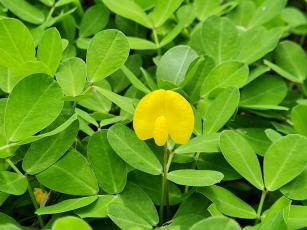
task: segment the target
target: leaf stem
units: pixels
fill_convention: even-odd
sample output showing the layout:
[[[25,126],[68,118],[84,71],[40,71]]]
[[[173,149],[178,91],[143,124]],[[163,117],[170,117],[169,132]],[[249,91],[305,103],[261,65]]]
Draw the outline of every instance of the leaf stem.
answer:
[[[30,198],[35,209],[35,211],[39,208],[34,195],[33,190],[30,183],[29,179],[27,176],[28,183],[28,187],[27,187]],[[42,228],[44,227],[44,223],[42,217],[39,215],[37,215],[38,221],[40,225],[41,229]]]
[[[6,160],[6,161],[13,170],[18,174],[22,176],[23,176],[23,174],[15,165],[8,157]]]
[[[161,195],[160,210],[159,215],[160,213],[160,223],[161,225],[164,221],[164,208],[166,205],[166,219],[168,220],[170,217],[169,195],[168,186],[167,174],[170,167],[171,162],[174,155],[174,153],[172,152],[170,153],[167,147],[167,144],[165,144],[164,147],[163,165],[162,180],[162,190]]]
[[[262,210],[265,198],[266,198],[267,192],[266,190],[263,190],[261,196],[257,211],[257,218],[255,222],[256,225],[259,221],[260,221],[261,217]]]
[[[160,42],[159,41],[157,33],[155,28],[152,29],[153,35],[153,36],[155,43],[157,46],[157,50],[158,56],[161,56]]]

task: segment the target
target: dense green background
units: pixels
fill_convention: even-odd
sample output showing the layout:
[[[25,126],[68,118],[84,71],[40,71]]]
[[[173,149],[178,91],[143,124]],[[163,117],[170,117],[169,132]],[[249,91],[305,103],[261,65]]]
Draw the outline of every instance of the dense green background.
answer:
[[[8,230],[25,229],[83,230],[94,229],[199,229],[230,230],[245,229],[278,230],[307,228],[307,80],[306,36],[307,32],[306,0],[120,0],[0,0],[0,229]],[[170,211],[159,217],[161,202],[161,175],[163,167],[163,148],[156,147],[152,140],[142,141],[137,138],[131,127],[134,109],[141,97],[158,88],[171,89],[180,93],[192,104],[195,115],[195,128],[190,143],[180,146],[168,141],[168,147],[172,160],[167,177]],[[38,205],[33,196],[33,188],[44,188],[50,196],[46,204]]]

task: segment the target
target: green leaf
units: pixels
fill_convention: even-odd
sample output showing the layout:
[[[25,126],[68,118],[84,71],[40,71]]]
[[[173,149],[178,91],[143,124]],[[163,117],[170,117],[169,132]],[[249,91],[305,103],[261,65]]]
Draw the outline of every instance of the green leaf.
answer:
[[[0,225],[1,229],[2,227],[6,229],[7,230],[31,230],[28,228],[24,227],[19,224],[16,220],[9,216],[4,213],[0,212]]]
[[[203,130],[204,134],[207,134],[214,133],[220,130],[227,122],[232,116],[237,109],[239,104],[240,97],[240,93],[238,89],[236,88],[228,88],[224,90],[212,101],[208,107],[207,111],[204,111],[204,114],[202,114],[204,122],[204,126]]]
[[[234,24],[228,19],[215,16],[211,16],[203,23],[201,32],[202,36],[201,44],[203,52],[213,58],[218,65],[223,62],[228,61],[234,60],[237,56],[239,51],[239,45],[238,32]]]
[[[184,0],[167,0],[169,1],[161,0],[157,0],[154,8],[150,15],[151,18],[153,22],[154,27],[157,28],[164,24],[166,21],[166,20],[170,18],[175,10],[180,6],[183,1]]]
[[[109,100],[99,92],[96,88],[96,87],[91,87],[87,92],[83,92],[82,97],[78,103],[80,105],[92,111],[104,113],[108,113],[110,111],[112,104],[113,103]],[[108,81],[104,80],[97,83],[96,84],[97,88],[101,88],[107,90],[108,92],[112,89]]]
[[[87,148],[87,154],[90,162],[93,168],[95,174],[97,178],[98,183],[101,188],[108,193],[112,194],[115,193],[120,193],[124,188],[126,184],[127,176],[127,171],[125,162],[119,157],[118,157],[109,144],[107,138],[107,130],[101,130],[90,137],[89,142]]]
[[[22,141],[16,143],[17,145],[21,145],[30,143],[43,139],[43,138],[55,135],[63,131],[67,128],[76,120],[77,120],[77,116],[78,115],[74,114],[72,116],[63,123],[57,127],[53,130],[49,132],[44,133],[34,136],[29,137],[25,139]]]
[[[76,121],[63,131],[58,134],[52,136],[46,137],[32,144],[28,150],[23,160],[23,168],[27,173],[32,175],[41,172],[49,167],[59,160],[71,146],[74,142],[78,132],[79,125],[77,121]]]
[[[110,10],[119,15],[134,21],[148,28],[152,28],[154,27],[152,23],[150,18],[144,11],[136,2],[129,0],[114,1],[112,0],[103,0],[103,2]]]
[[[212,153],[208,154],[201,154],[197,161],[197,169],[206,170],[211,170],[218,171],[224,174],[223,181],[234,180],[243,178],[241,176],[241,175],[236,172],[229,164],[225,159],[222,154],[218,153]]]
[[[228,230],[239,230],[241,229],[239,224],[234,220],[223,216],[218,216],[214,217],[210,217],[206,219],[200,221],[193,225],[190,229],[191,230],[204,230],[202,229],[211,230],[215,230],[219,229]]]
[[[108,215],[111,220],[118,226],[122,229],[135,229],[133,228],[139,229],[137,228],[144,229],[152,229],[152,226],[145,220],[135,213],[135,212],[124,205],[118,204],[110,204],[108,208]]]
[[[197,222],[203,219],[204,218],[202,215],[196,214],[186,214],[188,215],[183,215],[173,218],[171,224],[167,225],[168,226],[164,229],[177,229],[175,230],[184,229],[190,229],[191,226]]]
[[[265,24],[266,23],[275,17],[279,14],[280,14],[282,9],[286,6],[287,2],[287,0],[264,0],[257,8],[252,17],[248,25],[249,29],[250,28]]]
[[[159,47],[156,44],[148,40],[136,37],[130,37],[132,36],[128,37],[127,38],[129,43],[130,49],[141,50],[155,50]]]
[[[219,10],[220,6],[220,1],[218,0],[195,0],[193,6],[194,4],[194,9],[198,19],[202,21],[213,15],[217,14]]]
[[[144,141],[138,139],[134,132],[127,127],[121,124],[116,124],[111,127],[108,131],[108,140],[111,146],[118,155],[131,166],[141,171],[154,175],[159,175],[162,171],[162,167],[158,159]]]
[[[82,37],[87,37],[95,34],[99,31],[103,29],[108,24],[109,20],[109,12],[107,8],[102,4],[97,4],[87,9],[83,16],[81,20],[79,32],[79,36]]]
[[[36,175],[39,182],[45,186],[55,191],[67,194],[85,196],[96,195],[98,191],[98,187],[96,178],[87,161],[80,153],[75,150],[72,150],[63,156],[61,159],[44,171]]]
[[[306,227],[307,227],[307,206],[295,205],[291,205],[290,208],[288,215],[285,218],[289,229],[302,229]]]
[[[45,19],[45,16],[42,10],[32,5],[27,1],[23,0],[13,0],[15,1],[7,0],[1,0],[0,2],[14,14],[18,17],[23,20],[34,24],[38,24],[38,25],[43,23]]]
[[[237,62],[226,62],[215,67],[208,75],[201,87],[200,94],[204,97],[208,96],[213,90],[220,88],[236,87],[239,88],[243,86],[246,83],[249,72],[248,66],[244,64]]]
[[[177,148],[175,149],[174,153],[179,154],[198,152],[210,153],[219,152],[219,134],[217,133],[213,133],[211,134],[207,134],[195,137],[190,140],[187,144],[181,145]]]
[[[74,213],[76,213],[79,217],[84,218],[102,218],[107,217],[107,209],[110,204],[118,199],[118,197],[117,196],[109,195],[99,195],[97,200],[89,205],[85,207],[75,210]]]
[[[121,68],[122,71],[129,80],[134,87],[139,90],[146,94],[151,92],[150,91],[145,85],[144,85],[142,81],[138,79],[135,75],[129,68],[124,65]]]
[[[174,218],[182,216],[186,216],[190,214],[200,215],[204,215],[208,214],[207,209],[207,208],[211,202],[204,196],[198,193],[193,193],[192,195],[183,200],[175,214]]]
[[[128,208],[134,212],[139,216],[141,217],[153,226],[157,225],[159,221],[159,219],[158,214],[154,205],[154,204],[149,196],[137,185],[130,182],[126,185],[125,189],[119,196],[120,201]]]
[[[288,72],[282,68],[275,64],[267,60],[264,60],[264,64],[266,65],[278,74],[283,77],[293,82],[298,83],[302,83],[301,80],[297,79],[298,78],[294,75]]]
[[[5,171],[0,171],[0,191],[3,192],[10,194],[17,195],[21,195],[26,192],[28,184],[26,177],[13,172]]]
[[[153,201],[155,205],[160,205],[161,201],[162,186],[161,181],[161,175],[155,176],[135,170],[129,173],[129,179],[134,183],[141,187],[143,191],[145,191],[148,195]],[[169,181],[168,185],[169,195],[169,201],[170,205],[175,205],[181,202],[182,200],[182,195],[181,191],[177,185],[170,181]]]
[[[104,89],[101,87],[95,86],[94,89],[96,90],[102,95],[111,101],[123,110],[129,113],[129,114],[133,114],[134,110],[133,99],[116,94],[109,90]]]
[[[183,170],[177,170],[169,172],[167,175],[168,180],[172,181],[177,184],[191,186],[210,186],[214,184],[219,183],[223,178],[223,174],[217,171],[205,170],[181,169]]]
[[[288,88],[285,82],[280,78],[268,75],[260,77],[253,81],[249,84],[243,88],[242,93],[241,91],[240,107],[259,105],[278,105],[283,101],[287,94]]]
[[[171,42],[181,33],[185,26],[185,22],[187,21],[183,20],[181,21],[179,21],[179,23],[164,37],[163,37],[159,43],[160,48],[165,46]],[[188,6],[187,4],[186,6]],[[191,11],[190,12],[191,14]]]
[[[57,73],[56,74],[56,78],[63,91],[66,96],[71,96],[75,97],[81,95],[83,91],[86,81],[86,66],[85,62],[81,59],[76,57],[73,57],[62,62]]]
[[[199,187],[198,192],[199,192],[205,196],[210,200],[217,206],[218,210],[222,212],[224,214],[232,217],[236,217],[244,219],[253,219],[257,218],[257,216],[255,210],[249,205],[229,191],[221,187],[214,185],[213,186],[200,188]]]
[[[91,197],[86,197],[70,199],[64,200],[57,203],[53,205],[42,207],[36,210],[35,213],[35,214],[39,215],[54,214],[66,212],[74,210],[88,205],[94,202],[97,198],[97,196],[89,196]]]
[[[300,134],[306,136],[307,136],[307,115],[307,105],[297,105],[293,107],[291,113],[291,121],[292,119],[294,129]]]
[[[197,53],[192,49],[188,46],[184,45],[179,45],[181,46],[176,46],[168,50],[162,57],[158,64],[156,73],[159,80],[167,81],[176,84],[174,85],[179,85],[180,83],[184,81],[185,76],[191,63],[197,58]]]
[[[265,156],[264,155],[271,143],[270,139],[267,137],[265,128],[240,128],[236,130],[236,131],[246,139],[250,145],[258,155],[263,156]]]
[[[66,217],[57,218],[52,227],[52,230],[67,230],[71,229],[86,230],[92,230],[92,229],[89,224],[85,221],[79,218],[72,216],[64,216]]]
[[[293,42],[289,41],[282,41],[278,46],[275,52],[275,60],[277,65],[294,76],[297,80],[297,82],[302,82],[306,79],[307,75],[307,57],[303,48],[297,44]]]
[[[264,220],[269,217],[281,211],[285,208],[289,209],[292,201],[288,199],[284,196],[282,196],[272,204],[270,208],[264,211],[262,215],[262,220]]]
[[[280,190],[284,195],[290,199],[295,200],[306,200],[307,198],[307,169],[305,169],[302,173],[293,180],[282,187],[281,186]]]
[[[245,29],[248,25],[248,24],[251,19],[256,8],[256,2],[252,0],[245,0],[241,1],[238,1],[237,0],[238,4],[234,10],[230,12],[228,16],[236,25],[241,27],[242,30],[246,30]]]
[[[202,58],[201,57],[197,59],[191,64],[190,68],[187,73],[186,80],[182,83],[183,85],[188,81],[187,85],[184,86],[184,90],[189,93],[189,97],[190,97],[192,102],[197,102],[200,98],[200,91],[203,83],[207,77],[208,75],[215,66],[214,62],[210,57],[206,56],[204,60],[199,65],[199,67],[196,67],[198,60]],[[196,71],[194,72],[196,73],[192,73],[192,70]]]
[[[62,56],[62,42],[60,34],[57,29],[54,27],[45,31],[44,35],[42,37],[40,42],[38,46],[37,55],[38,60],[39,60],[45,63],[49,68],[52,76],[55,74],[61,60]]]
[[[221,133],[220,139],[220,146],[223,155],[229,164],[241,175],[253,185],[262,191],[264,187],[263,180],[260,165],[256,154],[252,148],[249,144],[241,135],[234,131],[230,130],[226,130]]]
[[[297,134],[291,134],[281,138],[272,144],[266,153],[264,159],[264,179],[266,188],[270,191],[274,191],[278,189],[282,186],[289,182],[302,173],[305,168],[307,161],[307,138]]]
[[[257,229],[262,230],[287,230],[288,228],[285,222],[283,215],[283,211],[281,209],[280,211],[272,214],[266,218],[262,220],[261,224],[260,225]]]
[[[10,18],[0,18],[0,35],[1,33],[0,42],[0,65],[11,68],[11,69],[15,69],[22,63],[28,61],[35,61],[35,52],[33,39],[31,34],[27,27],[23,23],[16,19]]]
[[[275,49],[281,36],[281,31],[275,28],[269,30],[262,27],[256,27],[240,34],[240,46],[241,48],[237,60],[238,60],[244,63],[249,64],[253,63],[258,60],[264,56],[268,53]]]
[[[10,141],[19,141],[31,136],[49,125],[53,121],[54,121],[61,111],[63,106],[62,95],[63,97],[62,91],[58,84],[48,76],[42,74],[38,74],[27,77],[18,83],[13,90],[8,99],[5,115],[5,128],[7,139]]]
[[[88,48],[86,57],[88,80],[92,82],[97,82],[105,78],[120,68],[126,61],[128,57],[129,53],[129,43],[125,35],[121,32],[117,30],[113,29],[109,29],[97,33],[92,39]]]

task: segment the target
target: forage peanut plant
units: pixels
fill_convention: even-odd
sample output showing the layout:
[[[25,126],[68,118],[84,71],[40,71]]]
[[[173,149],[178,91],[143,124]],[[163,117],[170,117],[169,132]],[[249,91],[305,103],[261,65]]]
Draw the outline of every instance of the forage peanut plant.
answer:
[[[0,0],[0,230],[111,230],[115,229],[134,230],[282,230],[307,229],[307,28],[307,0]]]

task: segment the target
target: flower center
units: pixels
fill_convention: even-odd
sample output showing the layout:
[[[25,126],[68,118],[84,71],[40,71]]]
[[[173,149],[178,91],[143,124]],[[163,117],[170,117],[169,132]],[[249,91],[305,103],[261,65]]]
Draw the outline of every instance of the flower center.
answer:
[[[160,116],[155,120],[154,129],[154,137],[155,143],[159,146],[163,146],[166,142],[168,138],[167,120],[166,119],[164,116]]]

